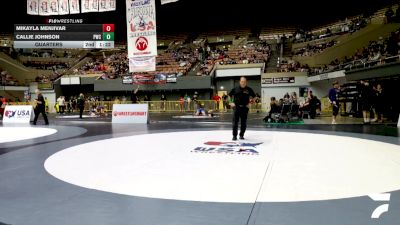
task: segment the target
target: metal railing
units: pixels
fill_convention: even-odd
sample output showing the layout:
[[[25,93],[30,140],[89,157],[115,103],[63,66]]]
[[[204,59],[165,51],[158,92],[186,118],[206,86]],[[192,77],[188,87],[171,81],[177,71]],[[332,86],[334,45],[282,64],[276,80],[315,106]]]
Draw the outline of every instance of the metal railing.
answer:
[[[151,101],[147,102],[140,102],[140,104],[149,104],[149,112],[188,112],[192,113],[196,112],[198,108],[198,104],[193,101],[189,102],[171,101]],[[85,111],[94,111],[100,109],[106,112],[111,112],[113,104],[131,104],[131,101],[101,101],[89,102],[88,100],[85,104]],[[203,107],[206,111],[211,110],[221,112],[225,112],[230,110],[226,108],[225,109],[222,100],[218,103],[212,100],[199,100]],[[261,103],[256,103],[254,104],[250,104],[250,112],[262,111]]]
[[[381,59],[373,60],[362,59],[356,60],[346,63],[340,64],[326,70],[324,70],[317,72],[310,72],[309,75],[310,76],[333,72],[341,70],[352,71],[350,70],[359,69],[368,68],[376,66],[383,65],[387,63],[391,63],[400,61],[400,55],[396,55],[398,56],[392,56]]]
[[[158,113],[171,112],[169,113],[180,112],[195,113],[198,108],[198,104],[195,104],[193,101],[189,103],[184,101],[183,105],[180,101],[151,101],[147,102],[140,102],[140,104],[149,104],[149,112]],[[112,108],[114,104],[131,104],[131,101],[86,101],[84,109],[85,112],[112,112]],[[218,105],[217,102],[212,100],[200,100],[203,107],[206,111],[211,110],[215,112],[228,112],[232,110],[224,108],[223,101],[220,101]],[[251,113],[259,111],[263,111],[261,103],[250,104],[250,111]],[[57,103],[49,102],[47,112],[58,112],[59,108]],[[7,105],[33,105],[33,102],[8,102]],[[68,112],[67,103],[64,111]],[[77,107],[72,110],[77,111]]]

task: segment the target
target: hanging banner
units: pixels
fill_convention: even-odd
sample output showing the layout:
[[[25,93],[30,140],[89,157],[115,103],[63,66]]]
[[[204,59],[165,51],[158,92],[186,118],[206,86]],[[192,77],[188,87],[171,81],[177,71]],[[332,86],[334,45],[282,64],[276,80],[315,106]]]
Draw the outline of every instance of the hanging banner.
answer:
[[[129,58],[129,71],[132,72],[146,72],[155,71],[156,69],[156,57],[154,56],[151,56],[147,57],[136,57]]]
[[[49,15],[59,15],[59,9],[58,0],[50,0],[49,3],[50,6]]]
[[[58,0],[59,10],[59,15],[65,15],[69,14],[69,4],[68,0]]]
[[[115,11],[116,9],[116,0],[106,0],[108,8],[108,11]]]
[[[27,0],[27,15],[40,15],[44,16],[59,15],[77,14],[81,13],[82,8],[82,13],[95,12],[99,12],[116,11],[116,0],[56,0]]]
[[[69,0],[69,8],[70,14],[78,14],[80,13],[80,9],[79,0]]]
[[[153,56],[157,55],[156,23],[155,0],[126,0],[127,16],[127,31],[128,53],[128,58],[136,57]]]
[[[162,5],[165,4],[176,2],[179,0],[161,0],[161,3]]]
[[[114,0],[100,0],[99,7],[99,12],[114,11],[116,10],[116,1]]]
[[[165,75],[161,74],[152,75],[148,74],[134,74],[133,77],[133,84],[148,85],[165,84],[167,81],[167,79]]]
[[[38,15],[39,13],[39,7],[38,0],[27,0],[27,14],[30,15]]]
[[[108,11],[107,0],[100,0],[99,7],[99,12],[103,12]]]
[[[48,0],[39,0],[39,15],[46,16],[50,15],[49,2]]]
[[[82,0],[81,3],[81,12],[83,13],[94,12],[98,12],[99,10],[99,1],[97,0]]]

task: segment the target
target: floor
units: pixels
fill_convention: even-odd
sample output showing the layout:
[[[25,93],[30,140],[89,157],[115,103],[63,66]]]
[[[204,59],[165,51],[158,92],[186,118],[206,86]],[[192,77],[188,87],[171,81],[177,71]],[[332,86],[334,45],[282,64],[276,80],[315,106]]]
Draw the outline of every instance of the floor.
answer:
[[[400,219],[400,131],[394,123],[363,125],[358,118],[339,118],[339,125],[329,125],[330,117],[323,117],[316,120],[306,120],[305,124],[291,125],[267,125],[262,123],[263,114],[250,114],[245,140],[231,142],[231,115],[219,114],[217,118],[193,118],[185,114],[151,114],[149,124],[133,125],[110,123],[110,118],[100,118],[50,117],[50,126],[23,126],[0,125],[0,223],[15,225],[128,225],[250,225],[373,225],[396,225]]]

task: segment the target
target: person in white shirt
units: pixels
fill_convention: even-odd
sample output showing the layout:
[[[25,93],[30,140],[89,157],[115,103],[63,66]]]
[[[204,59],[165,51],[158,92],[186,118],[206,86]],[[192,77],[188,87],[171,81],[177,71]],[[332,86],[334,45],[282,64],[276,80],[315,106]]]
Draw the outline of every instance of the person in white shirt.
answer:
[[[63,114],[65,110],[65,100],[64,96],[60,96],[57,100],[57,102],[59,106],[60,114]]]

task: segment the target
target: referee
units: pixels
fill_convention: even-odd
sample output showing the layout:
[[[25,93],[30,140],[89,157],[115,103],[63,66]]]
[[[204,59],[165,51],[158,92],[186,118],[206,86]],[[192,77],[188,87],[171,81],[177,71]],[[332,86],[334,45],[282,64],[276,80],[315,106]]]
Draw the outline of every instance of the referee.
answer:
[[[44,98],[39,89],[36,89],[35,92],[37,96],[37,97],[35,100],[37,104],[34,110],[35,115],[34,118],[33,125],[36,125],[38,118],[38,117],[40,113],[42,114],[45,121],[45,125],[49,125],[49,123],[45,110],[45,102]]]
[[[247,118],[249,110],[250,97],[254,98],[255,96],[253,89],[247,86],[247,79],[244,77],[240,77],[240,86],[232,89],[229,94],[230,100],[230,105],[233,110],[233,136],[232,140],[235,141],[237,140],[238,128],[239,118],[241,121],[241,126],[239,135],[241,140],[243,140],[247,125]]]

